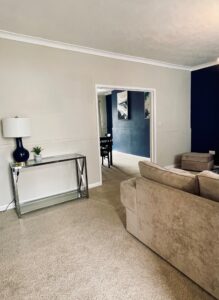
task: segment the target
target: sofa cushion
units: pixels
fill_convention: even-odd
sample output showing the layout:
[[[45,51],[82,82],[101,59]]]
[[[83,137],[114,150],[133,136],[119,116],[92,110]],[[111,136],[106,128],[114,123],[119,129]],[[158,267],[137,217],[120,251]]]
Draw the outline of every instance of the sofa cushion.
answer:
[[[159,166],[153,163],[145,161],[140,161],[139,164],[140,173],[143,177],[168,186],[194,194],[199,194],[198,181],[195,175],[192,174],[188,172],[180,172],[166,169]]]
[[[219,202],[219,175],[210,171],[203,171],[197,175],[199,181],[200,193],[201,196]]]

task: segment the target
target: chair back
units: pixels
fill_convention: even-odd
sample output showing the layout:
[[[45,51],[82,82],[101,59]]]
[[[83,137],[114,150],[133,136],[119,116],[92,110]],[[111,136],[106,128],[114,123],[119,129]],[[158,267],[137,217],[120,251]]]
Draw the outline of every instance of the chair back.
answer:
[[[101,149],[103,148],[109,151],[109,152],[112,151],[112,146],[113,144],[112,137],[100,137],[100,145]]]

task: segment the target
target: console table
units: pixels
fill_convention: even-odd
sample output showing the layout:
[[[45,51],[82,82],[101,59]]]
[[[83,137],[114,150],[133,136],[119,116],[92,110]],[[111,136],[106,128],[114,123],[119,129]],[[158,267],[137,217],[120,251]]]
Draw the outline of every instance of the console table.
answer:
[[[10,163],[10,166],[12,178],[13,191],[16,211],[19,218],[21,218],[21,215],[26,213],[32,211],[53,205],[76,199],[81,198],[89,198],[88,186],[87,169],[86,157],[80,154],[68,154],[64,155],[54,156],[42,158],[42,161],[38,162],[34,160],[29,160],[23,165],[15,163]],[[72,161],[76,163],[74,163],[77,181],[77,189],[69,192],[54,195],[47,197],[29,201],[21,203],[19,197],[18,180],[21,173],[22,169],[27,168],[39,167],[39,166],[57,163],[65,162],[67,161]]]

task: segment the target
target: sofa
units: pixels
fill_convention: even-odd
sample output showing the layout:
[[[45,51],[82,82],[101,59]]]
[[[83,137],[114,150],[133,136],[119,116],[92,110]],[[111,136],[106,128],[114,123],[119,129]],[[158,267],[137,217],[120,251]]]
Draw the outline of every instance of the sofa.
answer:
[[[187,171],[175,169],[169,170],[149,162],[139,162],[139,167],[141,176],[127,180],[122,182],[120,187],[121,191],[121,199],[126,211],[126,229],[130,233],[191,279],[208,292],[219,300],[219,175],[209,171],[205,171],[195,175]]]

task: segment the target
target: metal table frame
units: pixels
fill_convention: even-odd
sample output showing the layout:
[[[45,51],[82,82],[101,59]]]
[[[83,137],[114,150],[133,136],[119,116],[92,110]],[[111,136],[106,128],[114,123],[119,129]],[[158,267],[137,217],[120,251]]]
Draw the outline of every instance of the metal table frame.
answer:
[[[63,155],[48,157],[43,158],[39,163],[34,160],[28,160],[25,164],[21,165],[16,163],[10,163],[10,167],[12,178],[12,182],[14,198],[16,211],[19,218],[24,214],[32,211],[53,205],[76,199],[83,198],[88,198],[89,196],[88,186],[87,167],[86,157],[82,155],[78,154],[66,154],[68,155]],[[67,161],[71,161],[75,162],[75,167],[77,182],[77,189],[72,191],[55,195],[26,202],[21,203],[19,197],[18,180],[22,169],[27,168],[37,167],[39,166],[57,163],[65,162]]]

